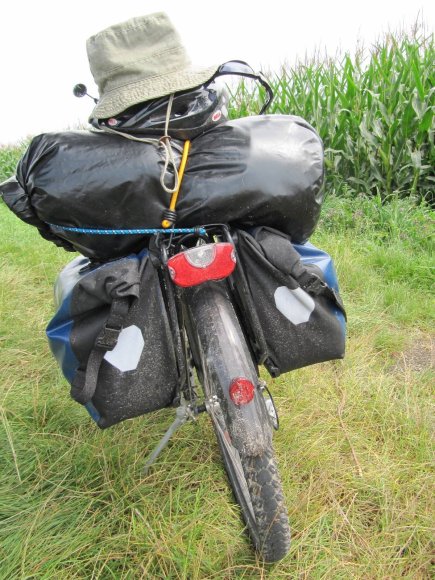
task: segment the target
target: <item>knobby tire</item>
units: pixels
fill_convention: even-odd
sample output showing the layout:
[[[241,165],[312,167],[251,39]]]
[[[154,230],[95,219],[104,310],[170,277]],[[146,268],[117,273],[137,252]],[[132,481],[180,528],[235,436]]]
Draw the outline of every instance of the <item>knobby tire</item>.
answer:
[[[275,562],[281,560],[288,552],[290,544],[290,532],[286,507],[280,477],[274,455],[271,436],[264,442],[262,455],[251,455],[241,452],[233,446],[229,432],[229,416],[224,404],[215,411],[210,411],[227,475],[236,500],[241,508],[242,515],[255,548],[265,562]],[[201,351],[202,367],[201,372],[206,395],[211,392],[222,398],[223,389],[228,389],[231,380],[238,376],[244,376],[258,384],[258,378],[242,331],[231,302],[222,285],[214,284],[191,296],[191,320],[201,320],[201,324],[196,325],[195,337],[197,357]],[[258,388],[257,395],[264,411],[263,420],[268,421],[264,400]],[[214,342],[210,337],[215,337]]]

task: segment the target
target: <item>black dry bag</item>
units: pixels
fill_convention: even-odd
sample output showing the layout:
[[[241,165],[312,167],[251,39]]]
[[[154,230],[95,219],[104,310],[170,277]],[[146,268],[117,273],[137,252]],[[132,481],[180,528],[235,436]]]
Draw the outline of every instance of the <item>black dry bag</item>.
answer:
[[[252,314],[251,327],[257,335],[252,348],[257,355],[257,362],[264,364],[273,377],[294,369],[333,359],[343,358],[345,349],[345,312],[338,290],[337,280],[330,256],[309,243],[301,245],[292,244],[288,236],[272,228],[258,227],[249,233],[239,230],[236,243],[241,267],[238,288],[247,288],[248,296],[241,298]]]
[[[52,351],[61,366],[64,375],[71,384],[71,396],[86,407],[92,417],[102,429],[126,419],[132,418],[169,405],[173,402],[178,384],[177,364],[172,336],[157,273],[148,255],[144,254],[133,255],[92,268],[89,259],[79,257],[69,263],[60,274],[55,287],[58,310],[47,328],[47,334]]]

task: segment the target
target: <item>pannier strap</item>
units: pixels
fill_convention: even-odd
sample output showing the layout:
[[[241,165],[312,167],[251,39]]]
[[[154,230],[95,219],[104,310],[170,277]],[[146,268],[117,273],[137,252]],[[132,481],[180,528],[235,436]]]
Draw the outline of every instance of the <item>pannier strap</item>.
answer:
[[[124,320],[129,310],[129,297],[123,297],[121,298],[117,298],[113,300],[108,318],[103,328],[97,337],[94,347],[95,349],[104,351],[104,352],[113,350],[117,343],[120,332],[121,332]]]
[[[268,227],[259,227],[257,231],[256,242],[261,248],[267,260],[281,272],[294,278],[303,290],[312,295],[317,296],[322,295],[330,299],[343,314],[346,320],[346,312],[341,297],[334,289],[329,287],[317,274],[305,266],[301,260],[300,256],[293,246],[289,237],[283,233]],[[252,237],[250,240],[252,246]],[[276,243],[278,239],[280,243]]]
[[[301,288],[309,294],[316,296],[322,295],[331,300],[342,313],[347,321],[347,317],[343,302],[339,294],[334,289],[330,287],[316,274],[307,270],[305,270],[303,274],[296,278]]]
[[[122,297],[113,300],[108,318],[103,328],[97,337],[87,363],[84,386],[80,391],[75,393],[75,399],[82,404],[86,404],[91,400],[95,393],[100,368],[106,352],[114,349],[118,341],[124,322],[129,310],[130,304],[128,297]]]

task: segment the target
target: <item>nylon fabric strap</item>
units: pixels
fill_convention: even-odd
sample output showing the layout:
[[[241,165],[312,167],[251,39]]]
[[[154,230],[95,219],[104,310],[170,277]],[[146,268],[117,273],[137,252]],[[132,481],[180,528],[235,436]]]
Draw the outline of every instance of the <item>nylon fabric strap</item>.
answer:
[[[97,350],[94,348],[91,352],[87,364],[85,378],[85,383],[81,392],[76,398],[80,403],[85,404],[89,402],[95,394],[99,372],[106,351],[102,350]]]
[[[300,276],[296,278],[302,289],[306,291],[309,294],[315,296],[324,296],[332,301],[343,314],[346,320],[347,320],[346,312],[341,298],[337,292],[326,284],[318,275],[304,268],[304,272]]]
[[[104,351],[113,350],[117,343],[119,335],[122,329],[123,323],[129,309],[129,297],[124,297],[122,298],[117,298],[113,300],[108,318],[103,328],[97,337],[94,348],[104,350]]]
[[[114,349],[116,345],[123,326],[124,320],[129,310],[129,297],[119,298],[113,300],[109,316],[103,328],[97,337],[92,350],[89,356],[85,376],[85,383],[82,390],[77,398],[83,405],[91,400],[95,393],[97,385],[100,368],[106,352]]]
[[[300,260],[300,256],[293,246],[290,240],[287,236],[273,232],[273,236],[259,236],[256,241],[262,249],[267,259],[277,268],[281,271],[292,276],[297,279],[306,271]],[[276,238],[279,237],[280,243],[276,244]],[[266,232],[270,231],[265,228],[261,228]]]
[[[266,258],[279,270],[284,273],[293,277],[304,291],[314,296],[324,296],[332,301],[336,305],[346,318],[346,314],[343,303],[340,296],[331,288],[315,273],[309,270],[302,262],[298,253],[294,248],[289,238],[284,234],[276,233],[275,237],[259,236],[260,239],[256,240],[262,249]],[[279,236],[281,244],[276,244],[276,236]],[[267,228],[263,228],[264,232],[271,231]]]

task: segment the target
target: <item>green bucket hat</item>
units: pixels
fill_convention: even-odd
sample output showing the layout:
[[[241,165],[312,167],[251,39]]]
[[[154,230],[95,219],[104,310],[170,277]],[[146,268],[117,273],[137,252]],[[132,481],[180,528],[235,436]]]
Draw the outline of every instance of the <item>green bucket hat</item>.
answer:
[[[91,114],[91,118],[104,119],[117,115],[135,104],[199,86],[209,80],[217,70],[219,65],[203,68],[193,67],[177,32],[166,14],[159,12],[147,16],[137,17],[110,27],[89,38],[87,42],[87,53],[92,74],[99,90],[100,100]]]

